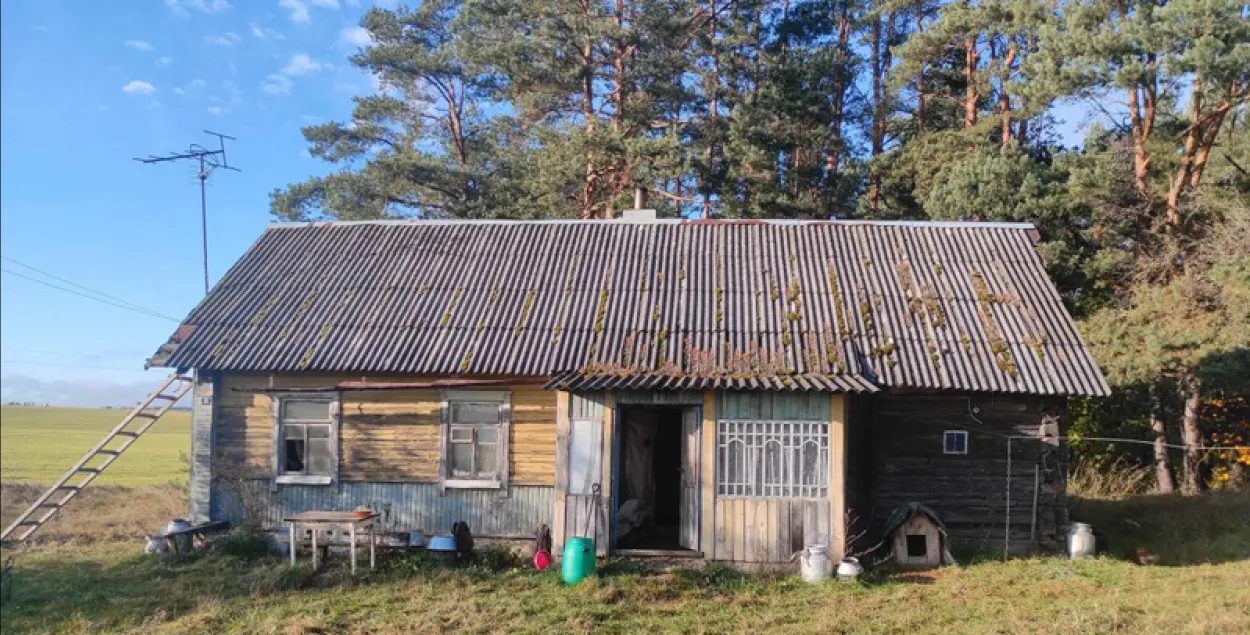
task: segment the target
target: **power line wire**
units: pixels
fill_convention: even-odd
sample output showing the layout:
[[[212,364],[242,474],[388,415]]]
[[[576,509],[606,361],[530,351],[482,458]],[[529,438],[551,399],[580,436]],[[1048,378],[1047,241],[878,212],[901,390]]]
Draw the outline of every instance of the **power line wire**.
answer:
[[[181,323],[181,320],[152,310],[122,302],[118,302],[88,294],[66,287],[58,285],[6,268],[0,268],[0,271],[20,277],[36,283],[56,289],[105,304],[150,316]]]
[[[3,259],[44,276],[69,285],[101,297],[130,306],[136,309],[154,313],[156,312],[140,305],[75,282],[40,269],[8,256],[0,256]]]
[[[117,371],[138,372],[142,370],[139,368],[129,368],[114,366],[93,365],[85,364],[76,364],[45,362],[26,360],[0,360],[0,364],[7,365],[27,365],[87,369],[115,370]]]

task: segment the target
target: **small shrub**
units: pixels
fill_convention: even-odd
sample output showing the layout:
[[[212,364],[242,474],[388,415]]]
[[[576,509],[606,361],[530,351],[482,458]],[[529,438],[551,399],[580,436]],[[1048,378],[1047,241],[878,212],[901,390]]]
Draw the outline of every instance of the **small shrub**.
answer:
[[[742,588],[750,579],[750,575],[729,565],[718,563],[712,563],[701,569],[693,569],[683,568],[672,571],[676,578],[687,585],[698,588],[722,592],[734,591]]]
[[[609,558],[597,571],[599,576],[604,577],[610,577],[636,575],[645,575],[650,571],[645,564],[636,560],[621,558]]]
[[[491,544],[474,554],[473,563],[474,565],[495,573],[521,568],[525,564],[514,550],[503,545]]]
[[[267,540],[245,526],[233,527],[229,532],[213,541],[210,548],[212,552],[220,555],[233,557],[245,560],[259,559],[268,555],[269,547]]]

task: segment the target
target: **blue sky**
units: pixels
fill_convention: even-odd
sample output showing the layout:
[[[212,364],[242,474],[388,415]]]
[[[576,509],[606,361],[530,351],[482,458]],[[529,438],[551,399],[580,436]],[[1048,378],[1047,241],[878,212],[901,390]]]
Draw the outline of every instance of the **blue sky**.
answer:
[[[51,0],[5,1],[0,18],[0,245],[4,269],[41,278],[24,264],[173,317],[183,317],[202,296],[198,193],[191,164],[142,165],[131,158],[186,149],[190,143],[211,143],[203,128],[238,137],[228,148],[230,160],[244,171],[215,174],[209,186],[210,268],[214,281],[256,239],[269,219],[268,192],[328,168],[307,155],[301,126],[349,116],[352,96],[372,92],[375,83],[349,65],[347,57],[368,40],[357,24],[369,4],[363,0],[157,0],[118,2]],[[173,322],[92,302],[5,272],[0,279],[0,365],[5,399],[20,398],[41,382],[95,382],[105,395],[109,384],[125,385],[127,395],[157,381],[165,371],[142,371],[143,361],[172,332]],[[1064,127],[1064,142],[1073,142],[1080,109],[1068,104],[1057,113],[1073,121]]]
[[[215,174],[209,185],[210,267],[214,280],[243,252],[269,222],[268,192],[326,169],[326,165],[307,156],[299,128],[310,123],[348,117],[352,96],[372,91],[372,80],[351,67],[346,58],[365,40],[357,25],[368,3],[327,0],[155,0],[130,2],[5,0],[0,21],[0,251],[8,258],[168,315],[183,317],[201,297],[198,189],[190,164],[142,165],[131,158],[185,149],[191,143],[211,143],[201,130],[210,128],[239,138],[228,146],[230,160],[244,171]],[[142,371],[143,361],[175,327],[171,322],[93,302],[5,273],[0,288],[0,360],[3,376],[24,375],[41,381],[86,379],[120,383],[156,382],[163,371]],[[2,268],[40,277],[8,259]]]

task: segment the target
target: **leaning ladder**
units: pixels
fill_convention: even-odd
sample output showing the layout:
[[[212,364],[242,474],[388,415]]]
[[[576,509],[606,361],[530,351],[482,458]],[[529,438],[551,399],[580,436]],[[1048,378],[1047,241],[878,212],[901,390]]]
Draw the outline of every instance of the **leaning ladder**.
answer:
[[[171,374],[95,446],[0,534],[1,541],[18,532],[16,541],[24,541],[50,520],[70,501],[132,445],[181,399],[195,385],[191,377],[176,372]],[[121,443],[109,447],[111,443],[120,438]]]

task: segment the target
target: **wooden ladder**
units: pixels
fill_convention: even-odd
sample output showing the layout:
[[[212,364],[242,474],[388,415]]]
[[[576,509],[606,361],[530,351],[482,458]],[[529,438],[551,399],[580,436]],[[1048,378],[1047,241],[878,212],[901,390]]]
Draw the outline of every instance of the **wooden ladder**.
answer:
[[[193,387],[195,381],[189,376],[175,372],[170,375],[95,446],[89,451],[49,489],[0,534],[0,540],[5,540],[17,532],[16,541],[24,541],[55,516],[58,512],[143,435]],[[111,443],[120,438],[122,442],[109,447]]]

